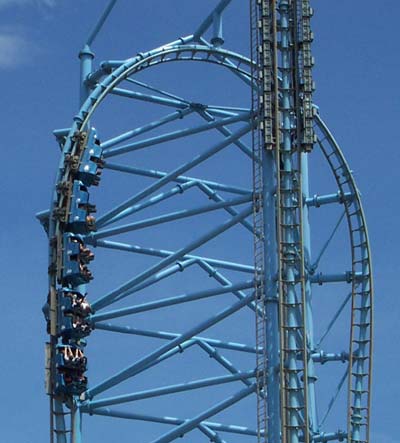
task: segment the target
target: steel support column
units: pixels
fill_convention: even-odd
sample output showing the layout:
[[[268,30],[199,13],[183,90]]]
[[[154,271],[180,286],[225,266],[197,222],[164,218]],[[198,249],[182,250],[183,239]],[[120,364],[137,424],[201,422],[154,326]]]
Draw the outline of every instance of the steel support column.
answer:
[[[310,226],[308,212],[308,207],[305,203],[309,197],[309,185],[308,162],[308,153],[301,153],[301,160],[302,163],[301,168],[302,174],[301,178],[302,182],[303,200],[303,238],[304,258],[306,270],[312,264],[311,255],[311,245]],[[313,434],[318,433],[318,419],[315,398],[315,384],[317,380],[314,367],[314,361],[311,357],[308,361],[308,378],[309,406],[310,424]],[[315,348],[313,321],[312,300],[312,288],[309,276],[308,275],[305,282],[306,298],[306,304],[307,334],[307,346],[311,353]]]
[[[267,425],[269,441],[274,442],[278,442],[280,438],[280,430],[281,424],[279,411],[280,407],[279,371],[278,370],[280,359],[279,311],[277,281],[276,282],[277,268],[276,217],[276,176],[275,161],[273,153],[264,149],[263,154],[264,186],[264,199],[263,203],[264,215],[264,225],[265,269],[264,273],[265,283],[265,291],[266,297],[265,301],[266,317],[266,333],[268,338],[266,342],[266,354],[268,362],[267,379],[267,406],[268,410]]]

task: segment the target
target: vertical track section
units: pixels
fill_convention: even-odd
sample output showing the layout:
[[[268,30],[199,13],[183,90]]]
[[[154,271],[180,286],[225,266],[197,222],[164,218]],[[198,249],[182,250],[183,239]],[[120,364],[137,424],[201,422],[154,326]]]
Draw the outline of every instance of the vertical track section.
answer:
[[[272,404],[259,395],[258,402],[258,427],[259,441],[274,441],[279,439],[284,443],[310,442],[308,378],[309,350],[307,340],[306,277],[304,259],[303,226],[302,156],[311,151],[314,143],[312,98],[313,84],[311,74],[312,61],[310,44],[312,39],[310,28],[311,9],[308,0],[253,0],[251,4],[251,37],[252,57],[256,64],[253,68],[253,78],[256,84],[252,89],[252,106],[260,122],[253,132],[253,142],[255,262],[257,289],[257,301],[262,314],[256,316],[257,344],[263,351],[257,355],[257,368],[259,391],[267,385],[272,372],[268,370],[269,347],[267,342],[279,336],[280,358],[277,362],[280,370],[280,402]],[[270,331],[266,337],[267,326],[266,303],[271,294],[266,294],[265,286],[266,276],[270,270],[265,268],[266,254],[277,254],[277,269],[279,316],[279,331]],[[277,250],[266,250],[265,217],[270,217],[263,209],[266,193],[266,174],[272,175],[275,182],[276,238]],[[275,170],[267,167],[266,154],[269,150],[275,161]],[[273,431],[273,421],[268,421],[268,417],[274,415],[274,421],[280,423],[280,436]],[[269,422],[268,438],[261,435]],[[272,409],[279,409],[278,413]]]
[[[257,443],[267,443],[267,394],[266,390],[267,382],[266,325],[265,284],[265,247],[263,190],[264,186],[263,157],[264,141],[271,133],[268,125],[272,124],[272,119],[270,113],[271,99],[265,100],[264,91],[271,91],[272,85],[272,77],[271,72],[267,70],[267,76],[261,67],[270,60],[270,49],[265,47],[269,42],[268,37],[271,25],[267,22],[270,16],[269,2],[254,0],[250,1],[251,34],[251,59],[257,63],[252,63],[252,110],[258,124],[253,126],[252,135],[253,157],[253,214],[255,278],[256,328],[256,347],[262,351],[256,353],[257,412]]]
[[[80,411],[75,406],[80,396],[87,388],[86,370],[87,360],[84,354],[85,339],[90,333],[92,328],[88,320],[92,308],[86,297],[86,285],[93,278],[88,266],[95,256],[86,246],[83,239],[84,235],[95,230],[95,219],[91,214],[97,210],[89,201],[89,188],[93,185],[98,185],[103,164],[102,151],[94,129],[83,131],[76,131],[71,138],[72,142],[71,148],[63,157],[55,189],[49,229],[50,252],[49,261],[49,295],[44,309],[50,340],[46,347],[46,390],[50,397],[50,443],[80,443]]]
[[[275,147],[278,174],[277,189],[279,284],[281,354],[280,372],[281,386],[282,443],[310,442],[308,376],[309,352],[307,340],[306,277],[304,261],[303,224],[302,154],[311,151],[314,143],[312,116],[311,87],[303,80],[311,75],[309,63],[304,63],[310,52],[309,42],[304,40],[306,2],[281,0],[278,7],[280,19],[280,64],[281,80],[279,84],[280,106],[280,126],[281,142]],[[311,133],[309,119],[311,115]]]

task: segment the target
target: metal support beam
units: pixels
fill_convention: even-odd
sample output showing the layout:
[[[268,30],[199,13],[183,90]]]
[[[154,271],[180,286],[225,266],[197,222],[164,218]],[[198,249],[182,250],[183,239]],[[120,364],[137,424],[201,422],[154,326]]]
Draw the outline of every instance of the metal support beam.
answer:
[[[90,389],[86,393],[86,398],[90,399],[94,396],[106,390],[135,375],[143,367],[152,361],[201,332],[207,329],[236,312],[252,301],[254,298],[254,294],[251,294],[244,299],[239,301],[210,318],[200,323],[180,336],[166,344],[139,360],[137,362],[109,378]]]
[[[90,236],[95,240],[112,236],[161,224],[214,211],[216,210],[223,209],[250,202],[252,200],[252,196],[242,196],[234,199],[226,200],[211,204],[205,205],[192,209],[185,209],[166,214],[161,215],[132,223],[116,227],[98,231]]]
[[[166,184],[172,181],[183,173],[191,169],[200,164],[220,151],[230,145],[233,141],[238,139],[248,132],[251,126],[246,125],[231,136],[213,146],[202,153],[196,156],[190,161],[187,162],[176,168],[165,176],[127,200],[105,214],[97,220],[97,225],[101,228],[102,223],[112,218],[118,214],[123,210],[135,204],[139,201],[156,191]]]
[[[206,378],[206,379],[192,381],[174,385],[157,388],[130,394],[122,395],[94,401],[90,401],[85,405],[88,411],[95,409],[95,408],[136,401],[144,399],[156,397],[178,393],[196,389],[205,388],[212,386],[233,382],[242,379],[255,378],[255,371],[253,370],[230,375]]]
[[[252,393],[253,393],[256,388],[256,384],[255,383],[248,387],[245,388],[212,407],[204,411],[193,418],[186,421],[171,431],[166,433],[159,438],[155,439],[152,443],[168,443],[176,438],[184,435],[189,432],[199,424],[208,418],[215,415],[231,406]]]
[[[147,248],[137,245],[132,245],[124,243],[105,240],[93,241],[93,243],[89,237],[86,240],[88,244],[97,247],[112,249],[135,253],[148,255],[158,257],[162,257],[164,258],[169,257],[177,253],[177,251],[163,250],[152,248]],[[212,265],[217,266],[220,268],[254,274],[254,267],[249,265],[226,261],[207,257],[185,254],[180,258],[186,260],[191,259],[203,261]]]
[[[342,282],[351,283],[354,279],[357,281],[361,281],[362,277],[362,274],[357,272],[355,277],[351,271],[335,274],[324,274],[321,272],[310,276],[310,283],[317,284],[321,285],[325,283],[337,283]]]
[[[183,419],[171,417],[160,417],[121,411],[112,410],[108,408],[99,408],[93,411],[93,415],[99,415],[127,419],[144,421],[178,426],[188,421],[188,419]],[[236,434],[253,436],[257,435],[255,430],[252,430],[244,426],[234,425],[226,425],[219,423],[205,421],[201,424],[213,430]]]
[[[111,12],[117,2],[117,0],[111,0],[104,11],[88,38],[86,42],[86,45],[90,46],[92,44],[102,28],[104,24]]]
[[[103,154],[105,158],[109,158],[118,155],[143,149],[148,147],[152,147],[162,143],[168,142],[200,133],[242,121],[247,121],[250,117],[248,113],[243,113],[234,116],[218,119],[196,127],[181,129],[168,133],[160,135],[147,139],[135,142],[125,145],[113,148],[104,149]]]
[[[108,149],[122,142],[135,137],[152,130],[162,126],[168,123],[181,119],[194,112],[189,106],[185,109],[181,109],[173,112],[155,121],[149,123],[145,125],[126,132],[105,141],[101,145],[103,149]]]
[[[100,330],[141,336],[161,339],[168,340],[172,340],[181,336],[181,334],[162,331],[142,330],[144,329],[133,328],[129,326],[119,326],[108,323],[95,323],[96,329]],[[217,348],[226,349],[234,351],[244,352],[254,354],[256,353],[256,347],[240,343],[236,343],[231,341],[227,342],[211,338],[195,335],[190,339],[200,343],[198,344],[204,343]]]
[[[221,287],[209,289],[162,299],[134,306],[128,307],[93,315],[91,318],[91,322],[97,322],[125,316],[162,308],[198,300],[250,288],[254,286],[253,280],[248,281]]]
[[[231,2],[231,0],[220,0],[219,4],[214,9],[200,25],[196,30],[193,35],[193,39],[196,41],[200,41],[200,37],[202,37],[204,33],[208,30],[213,23],[215,19],[216,14],[221,15],[224,10]]]
[[[107,222],[103,224],[103,227],[107,226],[114,223],[119,220],[142,210],[166,200],[176,195],[183,194],[187,190],[194,186],[198,186],[196,182],[186,182],[186,183],[175,185],[170,191],[162,192],[156,195],[141,203],[132,206],[126,209],[116,216]]]
[[[310,196],[305,197],[305,201],[306,205],[310,207],[314,207],[318,208],[324,205],[335,203],[339,203],[343,204],[346,201],[350,201],[355,197],[349,192],[342,194],[339,190],[336,194],[319,195],[315,195],[312,197],[308,197]]]
[[[252,193],[251,189],[247,189],[229,185],[215,182],[198,178],[183,176],[179,176],[171,180],[178,183],[194,182],[205,185],[215,190],[237,194],[242,195],[248,195]],[[167,173],[162,171],[144,169],[135,167],[116,164],[111,163],[107,162],[105,165],[105,169],[108,169],[116,171],[121,172],[142,176],[161,179],[167,175]]]
[[[158,263],[112,291],[102,297],[92,304],[93,309],[99,309],[113,302],[115,298],[121,295],[136,285],[172,263],[178,259],[182,259],[187,253],[206,243],[216,236],[226,231],[247,217],[251,213],[252,208],[243,211],[236,216],[199,237],[188,245],[182,248],[173,254],[165,258]]]

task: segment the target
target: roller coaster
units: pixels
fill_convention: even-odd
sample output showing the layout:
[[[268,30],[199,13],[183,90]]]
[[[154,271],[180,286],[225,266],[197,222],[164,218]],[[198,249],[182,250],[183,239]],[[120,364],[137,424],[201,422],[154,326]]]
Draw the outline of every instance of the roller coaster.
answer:
[[[95,66],[92,45],[114,7],[125,7],[111,0],[79,54],[81,65],[80,108],[68,128],[54,131],[61,153],[50,209],[37,214],[49,238],[49,293],[43,309],[50,341],[46,344],[46,390],[50,403],[50,443],[82,443],[116,438],[165,443],[184,437],[192,441],[285,443],[341,441],[368,443],[370,427],[373,314],[373,287],[369,239],[359,192],[346,159],[313,100],[312,9],[309,0],[220,0],[192,34],[123,60],[106,60]],[[243,15],[251,54],[244,55],[229,47],[229,34],[224,32],[231,8]]]

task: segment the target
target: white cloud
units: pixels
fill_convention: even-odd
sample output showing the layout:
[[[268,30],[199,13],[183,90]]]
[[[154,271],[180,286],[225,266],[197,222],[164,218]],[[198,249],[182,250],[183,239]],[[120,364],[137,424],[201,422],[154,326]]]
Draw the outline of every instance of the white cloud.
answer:
[[[18,67],[30,63],[37,54],[41,52],[40,48],[30,39],[27,36],[28,32],[24,27],[18,24],[18,22],[14,22],[12,26],[8,25],[2,25],[0,29],[0,69],[9,69]],[[17,8],[35,8],[39,10],[44,19],[48,18],[48,12],[62,0],[0,0],[0,10],[14,7]]]
[[[48,7],[52,7],[56,5],[56,0],[0,0],[0,9],[12,6],[29,6]]]
[[[28,40],[23,37],[19,35],[15,35],[6,33],[0,33],[0,69],[9,69],[17,67],[25,64],[31,61],[32,57],[36,51],[36,49]]]

